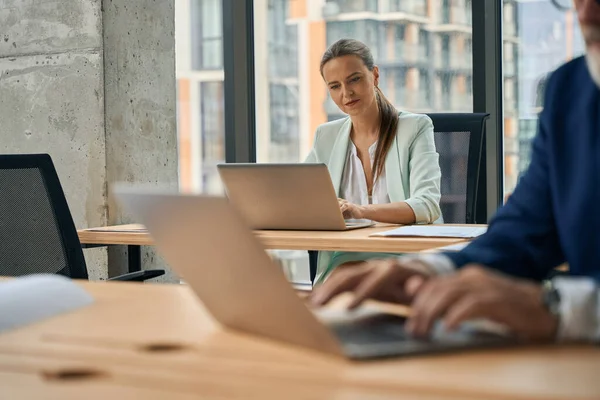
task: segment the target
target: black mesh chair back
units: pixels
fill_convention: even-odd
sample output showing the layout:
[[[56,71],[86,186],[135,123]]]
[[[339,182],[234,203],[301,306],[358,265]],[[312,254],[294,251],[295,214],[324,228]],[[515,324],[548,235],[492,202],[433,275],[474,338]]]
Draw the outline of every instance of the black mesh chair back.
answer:
[[[433,123],[436,149],[440,156],[439,160],[441,171],[441,195],[440,206],[445,223],[477,223],[477,207],[483,146],[485,131],[485,123],[490,114],[478,113],[442,113],[440,114],[428,114]]]
[[[49,154],[33,154],[31,155],[0,155],[0,276],[19,276],[37,273],[61,274],[76,279],[89,279],[81,246],[71,214],[55,168]]]

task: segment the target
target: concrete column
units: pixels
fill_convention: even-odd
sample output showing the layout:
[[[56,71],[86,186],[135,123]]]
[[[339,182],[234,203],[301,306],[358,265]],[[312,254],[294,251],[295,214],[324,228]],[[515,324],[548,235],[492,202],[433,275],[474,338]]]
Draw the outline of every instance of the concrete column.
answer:
[[[175,53],[174,24],[174,0],[112,0],[104,2],[103,18],[106,137],[106,178],[108,183],[123,182],[154,184],[161,187],[177,188],[177,155]],[[126,255],[123,249],[116,248],[109,251],[110,275],[126,272]],[[109,208],[108,219],[109,224],[134,222],[132,218],[122,210],[113,197],[108,195]],[[164,263],[155,256],[154,248],[146,247],[142,254],[142,265],[146,268],[164,268]],[[172,275],[165,280],[173,280]]]
[[[119,181],[152,183],[177,186],[177,157],[175,115],[175,86],[173,1],[119,0],[104,1],[104,11],[100,0],[59,0],[48,2],[29,0],[0,0],[0,153],[48,153],[52,156],[62,183],[77,228],[82,228],[131,221],[108,195],[112,183]],[[108,277],[106,249],[84,250],[91,280]],[[111,254],[111,274],[125,272],[125,255]],[[152,253],[146,253],[143,266],[150,268],[162,266]]]
[[[0,153],[49,153],[53,159],[64,189],[76,226],[80,228],[105,225],[107,221],[106,188],[102,30],[100,0],[90,0],[41,2],[30,0],[2,0],[0,11]],[[85,250],[90,279],[106,278],[106,249]]]

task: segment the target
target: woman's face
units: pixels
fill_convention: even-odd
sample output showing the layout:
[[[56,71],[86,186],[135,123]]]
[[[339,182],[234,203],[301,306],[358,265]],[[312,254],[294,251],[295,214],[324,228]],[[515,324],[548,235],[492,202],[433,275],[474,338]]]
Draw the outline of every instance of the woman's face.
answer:
[[[375,88],[378,84],[379,75],[377,66],[370,72],[359,56],[349,55],[333,58],[323,66],[322,75],[328,87],[330,95],[335,103],[343,112],[351,116],[356,116],[361,114],[370,109],[376,100],[375,95]]]

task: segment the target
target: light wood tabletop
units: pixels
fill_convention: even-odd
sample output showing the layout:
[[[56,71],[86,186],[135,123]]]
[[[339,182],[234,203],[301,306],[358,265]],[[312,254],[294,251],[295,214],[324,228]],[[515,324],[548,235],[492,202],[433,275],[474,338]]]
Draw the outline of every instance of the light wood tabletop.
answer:
[[[393,229],[398,225],[381,224],[374,227],[343,231],[254,231],[266,249],[307,250],[351,251],[368,252],[415,252],[464,242],[466,239],[450,238],[403,237],[374,237],[369,235]],[[152,238],[142,225],[131,224],[78,230],[80,243],[96,245],[153,245]]]
[[[600,397],[600,382],[597,371],[600,360],[600,348],[581,345],[540,346],[490,350],[368,362],[352,362],[222,330],[210,317],[188,287],[181,285],[154,285],[114,282],[95,283],[81,282],[82,286],[95,297],[96,302],[91,306],[0,335],[0,386],[3,399],[107,399],[179,399],[206,398],[231,399],[465,399],[596,399]]]

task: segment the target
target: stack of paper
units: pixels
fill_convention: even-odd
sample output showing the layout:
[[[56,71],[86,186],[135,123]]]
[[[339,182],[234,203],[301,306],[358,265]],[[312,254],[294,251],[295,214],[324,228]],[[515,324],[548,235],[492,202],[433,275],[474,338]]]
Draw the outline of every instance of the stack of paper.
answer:
[[[73,281],[63,276],[44,274],[35,274],[6,281],[0,282],[0,332],[19,327],[39,321],[89,305],[93,303],[93,297]]]
[[[415,225],[413,226],[404,226],[388,231],[373,234],[370,236],[399,237],[433,237],[456,238],[474,238],[481,235],[486,232],[487,228],[485,227],[478,226],[444,225]]]

